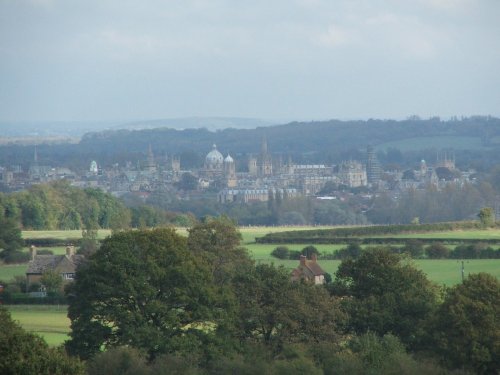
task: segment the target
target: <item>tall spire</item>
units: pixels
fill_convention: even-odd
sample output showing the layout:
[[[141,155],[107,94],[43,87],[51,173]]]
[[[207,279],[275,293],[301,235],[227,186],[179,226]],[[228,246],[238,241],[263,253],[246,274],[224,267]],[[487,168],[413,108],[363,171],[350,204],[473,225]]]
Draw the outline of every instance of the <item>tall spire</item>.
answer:
[[[268,153],[268,149],[266,136],[265,135],[262,137],[261,150],[261,154],[264,155]]]

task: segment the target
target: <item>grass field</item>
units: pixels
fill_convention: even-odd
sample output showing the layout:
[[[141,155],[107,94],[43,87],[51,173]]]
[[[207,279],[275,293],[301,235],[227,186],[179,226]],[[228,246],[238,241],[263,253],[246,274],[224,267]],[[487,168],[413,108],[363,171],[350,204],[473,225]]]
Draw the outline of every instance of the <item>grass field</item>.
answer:
[[[43,337],[48,344],[52,346],[57,346],[61,344],[69,338],[68,334],[70,330],[70,321],[67,315],[67,306],[63,305],[58,306],[52,305],[13,305],[7,307],[10,312],[13,319],[19,322],[22,327],[27,330],[38,334]]]

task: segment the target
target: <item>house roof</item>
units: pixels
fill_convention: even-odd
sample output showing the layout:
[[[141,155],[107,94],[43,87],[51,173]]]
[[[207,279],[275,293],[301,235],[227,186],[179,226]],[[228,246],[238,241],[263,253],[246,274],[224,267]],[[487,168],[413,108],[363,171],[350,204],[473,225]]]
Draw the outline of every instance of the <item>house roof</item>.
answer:
[[[304,263],[301,262],[298,267],[292,270],[292,279],[295,280],[302,278],[312,279],[316,276],[320,276],[325,274],[324,270],[320,266],[315,259],[311,260],[305,260]]]
[[[28,269],[25,274],[42,274],[50,269],[59,273],[74,273],[78,265],[83,261],[84,257],[83,255],[73,255],[69,257],[65,255],[36,255],[33,260],[29,262]]]

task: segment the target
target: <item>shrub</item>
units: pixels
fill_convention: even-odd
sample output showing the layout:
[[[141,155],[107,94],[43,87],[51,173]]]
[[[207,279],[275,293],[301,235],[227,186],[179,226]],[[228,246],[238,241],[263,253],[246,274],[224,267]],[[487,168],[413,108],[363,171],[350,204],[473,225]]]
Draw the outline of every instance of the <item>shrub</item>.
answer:
[[[20,251],[16,250],[14,251],[6,251],[2,252],[2,257],[5,262],[6,263],[10,264],[15,263],[25,263],[29,261],[30,259],[30,254]]]
[[[428,258],[435,259],[449,258],[450,250],[444,244],[440,243],[435,243],[430,245],[425,248],[425,253],[427,254]]]
[[[290,250],[285,246],[278,246],[272,251],[271,255],[276,258],[279,259],[289,259],[290,257]]]

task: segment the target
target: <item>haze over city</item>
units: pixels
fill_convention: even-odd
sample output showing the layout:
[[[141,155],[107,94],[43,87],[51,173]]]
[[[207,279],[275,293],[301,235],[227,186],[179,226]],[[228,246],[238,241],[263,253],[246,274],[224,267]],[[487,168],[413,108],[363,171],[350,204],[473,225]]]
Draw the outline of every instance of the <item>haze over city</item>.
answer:
[[[500,115],[500,22],[500,2],[463,0],[375,1],[329,1],[315,0],[234,2],[225,0],[203,1],[85,1],[35,0],[9,1],[1,0],[0,8],[0,122],[39,121],[120,121],[198,116],[220,116],[257,118],[275,123],[296,120],[389,118],[402,119],[414,114],[421,116]]]

